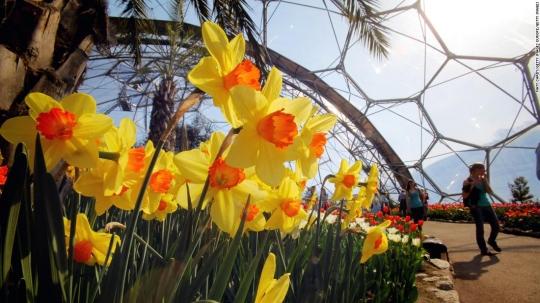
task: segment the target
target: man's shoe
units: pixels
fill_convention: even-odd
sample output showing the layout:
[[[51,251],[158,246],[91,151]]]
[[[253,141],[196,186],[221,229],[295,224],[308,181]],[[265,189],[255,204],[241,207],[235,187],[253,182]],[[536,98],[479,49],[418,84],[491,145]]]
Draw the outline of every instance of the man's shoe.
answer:
[[[486,249],[487,250],[481,250],[481,255],[488,256],[493,256],[494,254],[490,252],[490,251]]]
[[[487,244],[491,246],[494,250],[498,252],[502,252],[502,249],[499,247],[495,241],[492,242],[488,241]]]

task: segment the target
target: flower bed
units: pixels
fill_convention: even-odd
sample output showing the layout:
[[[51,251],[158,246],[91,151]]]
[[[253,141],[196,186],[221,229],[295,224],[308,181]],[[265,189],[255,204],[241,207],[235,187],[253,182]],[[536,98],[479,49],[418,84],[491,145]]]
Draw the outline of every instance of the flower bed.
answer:
[[[359,180],[363,162],[342,160],[339,171],[325,178],[321,187],[328,181],[336,188],[330,200],[340,203],[323,213],[320,199],[312,198],[307,205],[301,203],[306,182],[316,176],[319,159],[326,143],[326,134],[338,120],[334,113],[320,114],[307,97],[281,98],[282,75],[273,67],[261,89],[258,69],[244,55],[245,42],[240,34],[231,41],[217,24],[207,22],[201,28],[210,56],[203,58],[187,77],[198,88],[180,103],[165,132],[156,144],[149,140],[144,146],[134,147],[136,128],[134,122],[124,117],[117,128],[110,117],[96,112],[96,101],[89,95],[78,93],[67,96],[60,101],[41,93],[30,93],[25,99],[30,115],[11,118],[0,127],[0,135],[17,146],[12,167],[0,169],[0,184],[5,182],[0,199],[0,258],[0,295],[1,301],[74,302],[359,302],[414,302],[418,295],[415,285],[415,274],[422,261],[422,235],[419,224],[395,216],[371,215],[362,217],[361,209],[369,207],[378,188],[378,167],[372,163],[368,180]],[[227,135],[216,131],[197,148],[183,152],[162,151],[167,137],[182,116],[202,96],[202,90],[210,94],[232,128]],[[289,161],[295,162],[296,172],[284,165]]]

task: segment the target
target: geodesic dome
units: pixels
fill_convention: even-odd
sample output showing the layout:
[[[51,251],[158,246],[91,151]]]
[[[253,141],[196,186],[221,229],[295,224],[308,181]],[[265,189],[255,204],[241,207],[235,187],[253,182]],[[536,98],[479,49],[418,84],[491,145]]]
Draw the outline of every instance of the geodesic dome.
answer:
[[[511,4],[489,0],[488,5],[457,1],[442,4],[438,1],[383,1],[378,16],[389,29],[390,53],[387,60],[378,61],[370,55],[337,8],[327,1],[248,1],[252,7],[255,20],[260,20],[261,43],[266,40],[270,63],[277,66],[284,74],[284,94],[294,97],[301,95],[308,96],[325,111],[337,113],[340,121],[330,133],[327,150],[320,162],[320,174],[310,185],[319,185],[327,174],[336,173],[341,158],[347,158],[350,162],[361,159],[366,169],[372,163],[378,163],[381,171],[380,186],[395,195],[407,179],[411,177],[431,194],[430,201],[459,200],[462,180],[468,176],[468,165],[473,162],[486,162],[495,200],[510,199],[507,183],[519,176],[526,176],[533,194],[540,193],[540,184],[536,178],[534,150],[540,140],[539,104],[535,86],[537,80],[532,30],[534,26],[533,4],[529,0]],[[153,91],[160,81],[155,65],[161,59],[155,45],[147,44],[142,68],[135,68],[123,49],[111,50],[114,56],[105,56],[103,52],[93,54],[82,91],[92,94],[100,105],[100,111],[110,113],[113,117],[132,116],[144,133]],[[227,133],[229,127],[210,102],[203,102],[192,114],[199,113],[217,129]],[[192,88],[179,74],[180,98]],[[161,6],[156,5],[153,12],[159,20]]]

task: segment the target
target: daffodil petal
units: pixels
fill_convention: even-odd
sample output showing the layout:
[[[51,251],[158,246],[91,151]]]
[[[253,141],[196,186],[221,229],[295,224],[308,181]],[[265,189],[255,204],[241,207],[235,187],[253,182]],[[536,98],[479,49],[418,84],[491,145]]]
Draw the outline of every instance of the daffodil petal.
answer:
[[[212,22],[205,22],[202,26],[202,33],[204,42],[207,49],[211,55],[213,57],[218,61],[220,66],[226,71],[230,71],[235,67],[230,65],[232,65],[231,59],[228,54],[228,50],[229,42],[228,38],[223,30],[220,26]]]
[[[197,183],[204,183],[208,175],[209,166],[211,165],[210,160],[208,155],[197,149],[186,151],[178,153],[173,159],[174,163],[182,175],[184,176],[192,182]]]
[[[47,171],[51,171],[58,163],[63,157],[67,162],[72,164],[68,161],[65,158],[66,152],[73,150],[74,149],[69,148],[68,140],[64,141],[65,140],[49,140],[42,138],[41,142],[43,153],[44,158],[47,169]],[[78,166],[76,164],[73,164],[72,165]],[[83,165],[78,167],[84,167]]]
[[[286,152],[284,151],[278,150],[271,144],[262,140],[261,139],[259,151],[259,156],[257,160],[256,167],[256,172],[260,179],[265,183],[271,186],[276,186],[280,182],[283,177],[285,173],[285,168],[283,164],[286,159]]]
[[[85,114],[95,114],[97,105],[95,99],[90,95],[83,93],[75,93],[67,96],[60,101],[60,103],[64,109],[64,110],[69,112],[73,114],[77,117],[81,117]]]
[[[274,254],[270,253],[267,258],[265,262],[261,273],[255,301],[256,302],[260,302],[264,294],[268,288],[274,280],[275,271],[276,267],[276,258]]]
[[[244,119],[245,119],[256,126],[255,124],[268,113],[264,112],[263,109],[265,109],[268,103],[266,98],[259,92],[250,87],[239,85],[231,88],[230,93],[237,111],[237,114]]]
[[[259,303],[280,303],[284,300],[290,285],[290,275],[291,274],[287,273],[282,276],[267,290],[265,295]]]
[[[29,147],[30,143],[32,147],[34,147],[37,133],[36,126],[37,126],[37,122],[29,116],[22,116],[9,119],[5,121],[0,129],[0,134],[4,139],[13,144],[16,144],[20,142],[23,142]]]
[[[63,108],[60,103],[49,96],[42,93],[29,93],[25,98],[25,102],[29,107],[29,114],[34,120],[38,117],[40,113],[47,113],[53,108]]]
[[[99,153],[98,148],[96,142],[89,140],[80,140],[72,138],[71,140],[66,140],[66,143],[69,147],[63,157],[65,161],[72,165],[77,167],[92,168],[97,167],[99,159]]]
[[[188,79],[192,84],[210,95],[215,99],[217,95],[218,96],[225,94],[228,96],[228,92],[225,88],[220,70],[218,61],[212,57],[206,57],[201,59],[197,65],[192,69],[188,75]],[[214,99],[214,105],[218,106],[228,99],[219,98],[219,103]]]
[[[231,64],[230,68],[233,69],[244,60],[245,48],[245,40],[242,34],[243,33],[240,33],[236,36],[230,41],[229,48],[232,53],[233,57],[229,58],[231,59]]]
[[[241,215],[241,207],[236,206],[231,192],[227,190],[219,190],[214,197],[214,201],[211,206],[210,213],[213,222],[223,231],[230,234],[232,233],[236,222]]]
[[[308,125],[310,129],[314,132],[322,132],[331,130],[334,126],[337,121],[337,117],[336,115],[331,113],[326,113],[328,114],[319,115],[315,116],[309,120]]]
[[[233,143],[230,148],[229,152],[226,159],[226,163],[232,167],[243,168],[247,168],[253,166],[257,163],[258,150],[260,139],[256,129],[250,126],[245,126],[240,132],[235,139]]]
[[[268,76],[267,81],[262,91],[263,96],[265,96],[266,100],[274,100],[278,98],[279,98],[279,94],[281,93],[282,87],[282,77],[281,73],[276,67],[272,67],[272,68]]]
[[[113,127],[113,119],[103,114],[85,114],[80,116],[76,125],[73,130],[74,135],[72,136],[82,139],[91,140],[98,139]]]

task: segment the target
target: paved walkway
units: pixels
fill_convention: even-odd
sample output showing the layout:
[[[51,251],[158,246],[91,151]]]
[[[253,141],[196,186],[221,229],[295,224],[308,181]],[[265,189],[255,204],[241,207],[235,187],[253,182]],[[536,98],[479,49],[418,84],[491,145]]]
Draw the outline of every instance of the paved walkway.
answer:
[[[455,277],[455,287],[459,294],[461,303],[482,303],[486,302],[525,303],[529,302],[534,303],[540,302],[540,239],[501,233],[496,240],[503,251],[493,256],[481,256],[475,238],[475,229],[473,224],[453,223],[448,223],[429,221],[424,224],[424,234],[441,239],[448,249],[450,261],[454,267]],[[489,225],[485,225],[486,240],[490,229]]]

